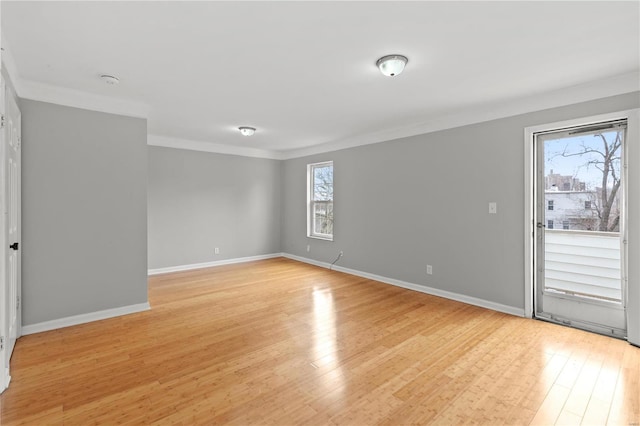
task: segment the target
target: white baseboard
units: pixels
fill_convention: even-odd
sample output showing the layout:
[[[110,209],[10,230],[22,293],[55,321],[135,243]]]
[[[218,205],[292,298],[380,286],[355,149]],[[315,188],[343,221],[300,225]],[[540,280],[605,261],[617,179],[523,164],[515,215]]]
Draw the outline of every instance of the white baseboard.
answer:
[[[22,335],[27,335],[86,323],[115,317],[150,310],[150,306],[147,301],[146,303],[131,305],[83,314],[43,322],[29,325],[22,325]]]
[[[435,288],[381,276],[335,265],[331,268],[336,271],[347,273],[353,275],[412,290],[457,301],[520,317],[524,317],[524,309],[501,304],[490,301]],[[281,256],[294,260],[325,268],[329,268],[332,264],[285,253]]]
[[[524,309],[514,307],[452,292],[407,282],[340,266],[334,265],[332,269],[338,271],[415,291],[445,298],[521,317],[524,317]],[[23,335],[28,335],[115,317],[150,310],[149,302],[72,316],[29,325],[23,325],[21,331]],[[275,253],[271,254],[223,260],[219,261],[179,266],[149,270],[149,275],[154,275],[231,264],[282,257],[325,268],[330,268],[330,263],[315,260],[286,253]]]
[[[8,388],[11,381],[11,377],[9,374],[9,368],[4,368],[4,370],[3,374],[5,375],[4,378],[0,378],[0,394],[1,394]]]
[[[316,260],[294,255],[287,253],[283,253],[282,255],[283,257],[302,262],[325,268],[331,268],[331,264],[327,262],[318,261]],[[332,269],[337,270],[335,264]],[[356,275],[361,276],[358,274],[353,273],[353,275]]]
[[[272,253],[270,254],[253,256],[216,261],[192,264],[182,265],[147,270],[149,276],[168,273],[192,270],[212,267],[224,265],[248,262],[253,261],[269,259],[283,256],[283,253]]]

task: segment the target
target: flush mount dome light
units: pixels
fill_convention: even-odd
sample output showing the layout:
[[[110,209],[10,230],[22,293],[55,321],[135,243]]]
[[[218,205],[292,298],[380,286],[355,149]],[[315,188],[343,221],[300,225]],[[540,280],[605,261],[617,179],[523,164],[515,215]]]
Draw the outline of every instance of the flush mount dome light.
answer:
[[[387,55],[377,60],[376,64],[378,68],[379,68],[383,75],[393,77],[399,75],[404,69],[408,61],[408,58],[402,55]]]
[[[103,80],[103,81],[110,85],[116,85],[119,83],[119,79],[117,77],[110,75],[104,74],[99,77]]]
[[[256,132],[256,128],[246,126],[242,126],[238,128],[242,135],[245,136],[252,136]]]

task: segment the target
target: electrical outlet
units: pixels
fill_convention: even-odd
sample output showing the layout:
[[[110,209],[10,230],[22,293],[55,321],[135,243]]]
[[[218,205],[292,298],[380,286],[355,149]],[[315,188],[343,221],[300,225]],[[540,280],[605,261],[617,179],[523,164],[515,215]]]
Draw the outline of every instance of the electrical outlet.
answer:
[[[428,275],[432,275],[433,271],[432,269],[432,265],[427,265],[426,270],[426,271]]]
[[[214,250],[214,252],[216,255],[219,254],[219,248],[216,247]]]
[[[310,252],[310,248],[311,249],[310,245],[307,245],[306,247],[306,251],[309,252]]]
[[[490,202],[489,205],[489,213],[492,214],[497,214],[497,203],[495,202]]]

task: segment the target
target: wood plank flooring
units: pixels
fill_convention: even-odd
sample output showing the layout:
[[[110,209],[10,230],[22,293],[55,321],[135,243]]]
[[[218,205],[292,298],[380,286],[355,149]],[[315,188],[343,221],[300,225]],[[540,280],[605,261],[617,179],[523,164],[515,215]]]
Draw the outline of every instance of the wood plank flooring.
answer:
[[[640,349],[619,340],[538,321],[516,317],[280,258],[152,277],[148,280],[151,311],[23,337],[18,341],[12,363],[12,386],[0,396],[0,424],[55,425],[126,424],[342,425],[467,424],[561,425],[580,424],[638,425],[640,421]]]

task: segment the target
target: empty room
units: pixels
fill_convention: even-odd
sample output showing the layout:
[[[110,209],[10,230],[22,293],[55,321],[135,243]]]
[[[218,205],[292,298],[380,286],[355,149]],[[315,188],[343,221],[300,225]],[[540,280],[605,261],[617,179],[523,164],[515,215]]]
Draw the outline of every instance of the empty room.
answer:
[[[640,1],[152,1],[0,1],[1,47],[0,120],[0,425],[226,424],[241,425],[640,425]]]

